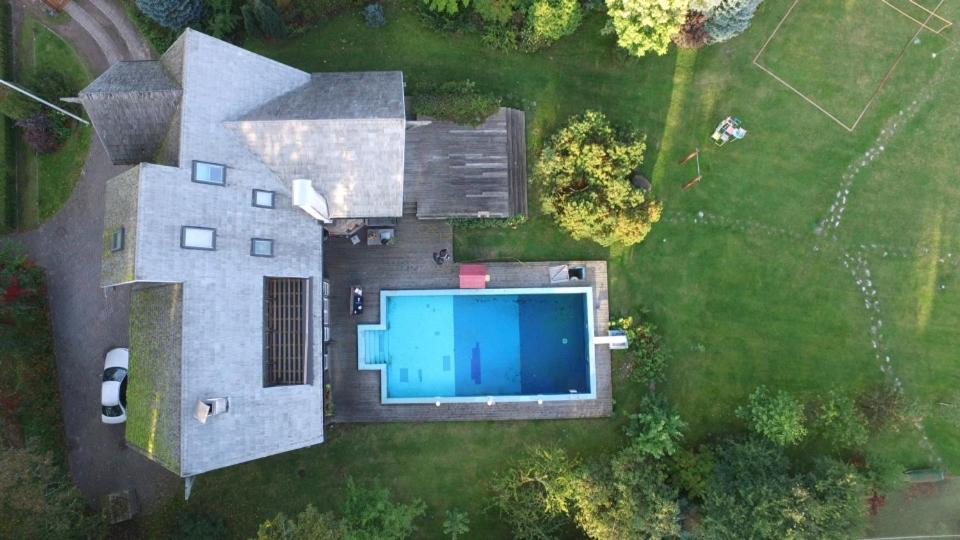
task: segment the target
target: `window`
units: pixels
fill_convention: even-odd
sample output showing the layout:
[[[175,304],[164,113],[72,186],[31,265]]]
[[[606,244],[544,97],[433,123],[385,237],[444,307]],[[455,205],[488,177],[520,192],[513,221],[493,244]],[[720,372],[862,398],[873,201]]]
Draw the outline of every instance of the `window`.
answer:
[[[253,192],[252,205],[256,207],[265,208],[275,208],[275,192],[266,190],[254,189]]]
[[[273,239],[253,238],[251,241],[251,255],[259,257],[273,257]]]
[[[302,278],[289,278],[268,277],[264,279],[264,386],[307,384],[307,364],[309,345],[310,280]]]
[[[224,165],[204,162],[200,161],[193,161],[193,172],[192,179],[194,182],[219,185],[225,185],[226,168]]]
[[[187,249],[212,250],[216,250],[216,230],[212,228],[191,226],[183,226],[181,229],[181,247]]]
[[[115,229],[113,233],[112,237],[111,252],[117,252],[123,250],[124,246],[125,236],[125,230],[122,226]]]

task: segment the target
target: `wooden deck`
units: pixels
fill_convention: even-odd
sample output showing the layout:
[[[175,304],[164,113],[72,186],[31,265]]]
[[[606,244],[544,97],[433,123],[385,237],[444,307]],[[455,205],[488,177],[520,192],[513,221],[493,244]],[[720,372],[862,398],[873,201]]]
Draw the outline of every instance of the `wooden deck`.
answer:
[[[332,339],[325,381],[332,385],[335,410],[334,422],[436,421],[548,419],[609,416],[612,412],[611,367],[609,348],[596,345],[597,399],[587,400],[510,403],[497,403],[492,406],[480,403],[394,405],[383,405],[380,401],[380,371],[359,370],[357,366],[357,323],[379,323],[379,294],[381,289],[430,289],[458,287],[458,265],[453,260],[437,267],[431,255],[444,247],[452,252],[452,229],[445,221],[420,220],[408,215],[396,227],[397,239],[394,244],[383,246],[351,245],[346,239],[331,238],[325,246],[326,270],[331,283],[331,327]],[[490,288],[554,286],[591,286],[594,290],[594,309],[595,335],[606,335],[609,315],[606,263],[602,261],[565,262],[489,263],[488,268],[491,275]],[[552,264],[584,264],[588,269],[588,280],[551,286],[547,269]],[[364,287],[365,313],[359,317],[349,316],[350,288],[356,285]]]
[[[406,130],[404,185],[404,203],[416,203],[416,215],[423,219],[439,219],[482,216],[503,218],[527,213],[527,190],[525,124],[524,112],[516,109],[502,108],[480,125],[474,127],[439,121]]]

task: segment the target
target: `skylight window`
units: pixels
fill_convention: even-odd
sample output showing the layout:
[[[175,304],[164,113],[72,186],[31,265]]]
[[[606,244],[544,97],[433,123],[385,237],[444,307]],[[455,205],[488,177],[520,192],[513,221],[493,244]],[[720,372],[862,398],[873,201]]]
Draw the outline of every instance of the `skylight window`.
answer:
[[[254,189],[253,192],[253,198],[252,203],[254,207],[269,208],[275,208],[275,192],[266,190]]]
[[[273,239],[253,238],[251,241],[251,255],[261,257],[273,257]]]
[[[199,161],[193,161],[193,174],[192,179],[194,182],[218,185],[225,185],[226,168],[224,165]]]
[[[216,230],[212,228],[191,226],[183,226],[181,229],[181,247],[187,249],[212,250],[216,249]]]

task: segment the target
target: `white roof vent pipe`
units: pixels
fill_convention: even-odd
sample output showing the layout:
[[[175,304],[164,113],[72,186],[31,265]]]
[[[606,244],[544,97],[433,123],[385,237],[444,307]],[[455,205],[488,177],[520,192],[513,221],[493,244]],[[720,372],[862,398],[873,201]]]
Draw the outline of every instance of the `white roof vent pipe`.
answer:
[[[293,204],[303,210],[316,219],[324,223],[331,223],[328,207],[325,197],[315,191],[309,179],[295,179],[292,183],[292,196]]]
[[[205,424],[210,416],[226,413],[229,409],[229,399],[224,396],[219,398],[215,398],[199,399],[195,405],[194,416],[201,424]]]

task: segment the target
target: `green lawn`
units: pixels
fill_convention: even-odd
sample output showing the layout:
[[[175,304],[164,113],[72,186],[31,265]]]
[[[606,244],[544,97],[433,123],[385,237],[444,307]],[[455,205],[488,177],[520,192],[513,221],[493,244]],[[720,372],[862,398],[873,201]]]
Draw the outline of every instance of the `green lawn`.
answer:
[[[76,127],[60,149],[53,154],[37,155],[30,150],[22,140],[16,142],[20,162],[18,184],[18,227],[31,228],[54,215],[69,197],[79,176],[89,149],[92,127],[80,125]],[[59,72],[77,88],[83,88],[91,79],[90,70],[70,45],[48,27],[36,19],[28,18],[21,29],[20,48],[22,52],[19,79],[26,82],[40,65]]]
[[[690,424],[690,443],[741,429],[732,412],[757,385],[764,384],[810,397],[832,388],[853,392],[885,379],[871,344],[871,318],[859,285],[842,264],[844,253],[866,255],[882,303],[883,343],[909,397],[932,407],[957,385],[954,331],[959,323],[957,266],[938,262],[941,257],[960,264],[954,134],[959,126],[955,110],[960,86],[959,51],[942,37],[921,33],[921,43],[908,47],[901,63],[855,131],[850,133],[751,63],[755,56],[793,0],[766,0],[748,32],[726,44],[654,58],[629,59],[615,49],[611,36],[601,36],[602,15],[590,15],[578,33],[537,55],[505,54],[484,49],[476,36],[440,34],[423,25],[411,9],[388,3],[386,28],[371,30],[351,14],[281,44],[253,44],[255,51],[306,70],[402,69],[408,81],[469,78],[528,112],[531,165],[546,138],[570,116],[590,107],[648,133],[647,171],[665,205],[664,220],[640,247],[611,250],[569,239],[537,212],[536,187],[531,190],[532,220],[515,231],[457,231],[456,259],[609,259],[611,309],[618,314],[644,309],[661,329],[671,356],[668,379],[661,388]],[[472,532],[487,538],[507,535],[498,518],[485,510],[486,481],[528,444],[556,444],[581,457],[609,453],[619,445],[622,416],[634,409],[644,389],[615,380],[616,416],[609,420],[549,422],[333,426],[326,444],[205,475],[196,484],[190,505],[223,516],[239,535],[252,535],[258,522],[278,511],[295,512],[311,502],[322,509],[336,508],[345,477],[379,478],[401,498],[421,497],[430,505],[423,536],[438,537],[443,510],[456,506],[471,511]],[[870,79],[890,68],[886,53],[851,43],[822,28],[812,28],[798,51],[779,43],[784,79],[829,71],[820,63],[861,67]],[[922,433],[909,429],[871,442],[875,448],[909,466],[927,466],[940,456],[950,468],[960,467],[960,438],[945,418],[931,417]],[[902,41],[913,35],[900,19],[835,11],[843,26],[860,27],[863,37],[891,34]],[[730,113],[744,119],[747,139],[718,149],[707,138],[719,120]],[[847,174],[854,175],[839,227],[816,234]],[[844,86],[824,79],[825,98],[865,106],[860,85]],[[696,173],[692,163],[678,167],[675,161],[699,146],[706,179],[687,193],[679,187]],[[150,532],[166,528],[182,504],[176,501],[165,512],[140,524]],[[902,246],[902,257],[883,256],[883,245]],[[923,433],[931,439],[933,454],[919,445]],[[844,59],[829,56],[842,43]],[[879,156],[871,160],[866,153],[881,146]],[[919,242],[937,251],[917,252]]]
[[[774,36],[758,60],[762,64],[846,124],[852,126],[901,52],[918,30],[917,24],[893,9],[874,0],[826,1],[800,0]],[[810,62],[809,58],[818,58],[826,61]]]

